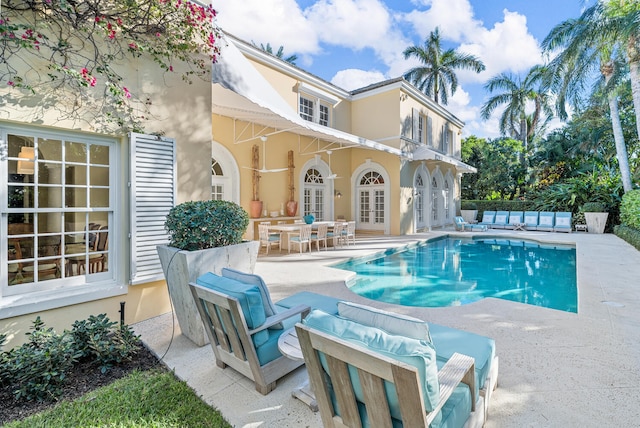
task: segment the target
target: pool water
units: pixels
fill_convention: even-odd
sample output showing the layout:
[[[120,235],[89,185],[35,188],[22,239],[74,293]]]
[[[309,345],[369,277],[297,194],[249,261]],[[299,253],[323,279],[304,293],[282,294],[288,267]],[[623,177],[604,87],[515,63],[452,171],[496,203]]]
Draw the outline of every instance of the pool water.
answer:
[[[349,282],[350,289],[359,295],[375,300],[407,306],[430,307],[458,306],[478,301],[487,297],[497,298],[554,309],[577,313],[576,251],[574,246],[542,243],[526,240],[514,240],[489,237],[480,239],[443,237],[431,240],[398,251],[394,250],[381,255],[348,260],[332,267],[357,272],[355,279]]]

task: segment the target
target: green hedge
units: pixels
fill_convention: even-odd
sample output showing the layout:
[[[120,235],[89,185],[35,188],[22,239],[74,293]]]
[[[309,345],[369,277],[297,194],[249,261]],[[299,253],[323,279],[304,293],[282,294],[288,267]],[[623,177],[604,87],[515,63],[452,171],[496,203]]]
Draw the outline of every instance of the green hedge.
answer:
[[[614,227],[614,233],[619,237],[635,247],[636,249],[640,250],[640,230],[635,229],[624,225],[619,225]]]
[[[640,230],[640,190],[636,189],[628,192],[623,196],[620,208],[620,219],[622,224],[637,230]]]

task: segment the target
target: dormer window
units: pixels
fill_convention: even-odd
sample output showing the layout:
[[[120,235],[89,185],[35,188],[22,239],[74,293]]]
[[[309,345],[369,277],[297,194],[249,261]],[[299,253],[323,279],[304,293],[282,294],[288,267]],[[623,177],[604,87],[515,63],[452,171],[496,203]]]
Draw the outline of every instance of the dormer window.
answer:
[[[331,118],[333,107],[341,100],[329,93],[304,83],[298,83],[296,88],[298,92],[299,102],[299,116],[305,120],[325,126],[331,126]]]

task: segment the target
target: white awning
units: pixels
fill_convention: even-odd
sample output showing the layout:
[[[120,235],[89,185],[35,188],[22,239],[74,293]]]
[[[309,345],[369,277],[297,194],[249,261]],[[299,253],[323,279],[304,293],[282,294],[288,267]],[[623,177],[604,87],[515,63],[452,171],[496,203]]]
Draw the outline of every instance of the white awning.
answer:
[[[405,156],[401,150],[358,136],[311,122],[302,119],[258,71],[253,66],[234,44],[235,40],[229,37],[223,37],[221,41],[221,53],[212,68],[213,98],[212,113],[258,124],[281,131],[288,131],[301,135],[315,138],[342,146],[359,147],[382,151],[399,156]]]
[[[449,156],[443,154],[433,149],[426,146],[420,146],[413,151],[411,155],[411,160],[415,161],[426,160],[433,160],[448,163],[455,166],[457,171],[461,173],[476,173],[477,169],[463,162]]]

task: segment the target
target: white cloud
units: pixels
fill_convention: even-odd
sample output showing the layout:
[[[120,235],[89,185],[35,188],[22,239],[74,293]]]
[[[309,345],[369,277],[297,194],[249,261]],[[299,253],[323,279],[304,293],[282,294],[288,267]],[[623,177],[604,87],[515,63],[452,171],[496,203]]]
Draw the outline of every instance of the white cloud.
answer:
[[[269,43],[276,51],[280,46],[284,46],[284,54],[320,54],[320,47],[316,32],[310,30],[307,20],[295,0],[216,0],[214,6],[218,13],[217,22],[222,29],[248,42],[254,42],[259,45]]]
[[[366,71],[357,69],[346,69],[341,71],[340,71],[331,79],[331,83],[339,87],[349,91],[367,86],[374,83],[380,82],[386,79],[383,73],[374,70],[370,71]]]
[[[412,24],[414,31],[420,36],[421,44],[431,31],[438,27],[442,37],[454,42],[462,42],[474,39],[478,31],[482,30],[482,22],[475,19],[472,7],[468,0],[433,0],[424,2],[424,4],[430,7],[426,10],[415,10],[404,15],[403,19]]]

